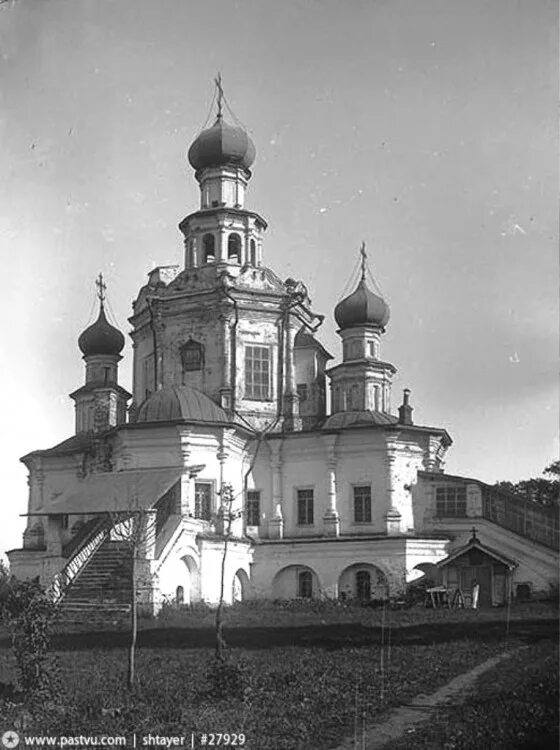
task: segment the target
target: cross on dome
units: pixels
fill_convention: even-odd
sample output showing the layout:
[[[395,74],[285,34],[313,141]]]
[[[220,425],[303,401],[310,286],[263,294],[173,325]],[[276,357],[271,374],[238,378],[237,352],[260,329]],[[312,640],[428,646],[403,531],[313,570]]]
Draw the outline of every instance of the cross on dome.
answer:
[[[103,308],[105,298],[106,286],[104,282],[102,273],[100,272],[95,282],[97,289],[97,295],[101,305]]]
[[[362,256],[361,261],[361,281],[365,281],[366,275],[366,269],[367,257],[366,248],[366,244],[363,240],[360,250],[361,256]]]
[[[219,120],[221,119],[223,114],[222,111],[224,95],[223,91],[221,74],[219,71],[214,81],[218,92],[217,105],[218,109],[217,118]]]

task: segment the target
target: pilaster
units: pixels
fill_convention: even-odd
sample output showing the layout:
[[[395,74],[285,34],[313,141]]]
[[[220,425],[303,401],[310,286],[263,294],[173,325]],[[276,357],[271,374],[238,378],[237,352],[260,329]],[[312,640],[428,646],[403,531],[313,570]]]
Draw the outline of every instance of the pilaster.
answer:
[[[284,525],[282,507],[282,442],[279,440],[272,440],[268,442],[271,457],[272,495],[272,503],[275,510],[273,518],[269,522],[269,536],[272,538],[282,538]]]
[[[289,316],[285,329],[285,386],[283,403],[284,411],[284,429],[287,431],[300,431],[302,428],[302,422],[299,413],[299,398],[297,394],[295,383],[295,372],[294,341],[296,333],[295,324]]]
[[[328,486],[328,503],[327,508],[323,517],[323,526],[326,535],[333,536],[339,536],[340,532],[340,520],[337,508],[337,497],[336,474],[337,463],[336,450],[336,444],[338,435],[322,435],[322,440],[326,450],[327,458]]]
[[[385,514],[385,521],[386,533],[389,535],[398,535],[401,531],[401,515],[396,506],[396,470],[397,448],[393,435],[388,435],[386,453],[387,498],[387,510]]]

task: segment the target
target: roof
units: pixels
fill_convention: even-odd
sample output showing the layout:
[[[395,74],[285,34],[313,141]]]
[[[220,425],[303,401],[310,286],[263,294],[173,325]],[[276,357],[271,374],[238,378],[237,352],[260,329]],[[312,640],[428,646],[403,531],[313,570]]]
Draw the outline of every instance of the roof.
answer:
[[[103,302],[101,302],[98,318],[93,324],[83,331],[78,340],[78,345],[84,356],[103,355],[118,356],[126,344],[123,334],[116,328],[109,323],[105,315]]]
[[[200,423],[225,424],[231,424],[232,420],[224,410],[205,394],[197,389],[187,386],[170,386],[157,391],[141,404],[138,410],[136,423],[183,421]]]
[[[476,549],[495,559],[510,568],[516,567],[517,563],[494,549],[482,544],[477,538],[473,536],[468,543],[459,548],[442,560],[437,563],[437,567],[444,567],[471,550]]]
[[[361,426],[392,426],[398,424],[398,417],[378,411],[370,410],[364,410],[362,411],[342,411],[328,417],[322,426],[323,429],[336,429]]]
[[[371,291],[368,287],[363,277],[353,293],[337,304],[334,311],[334,317],[340,329],[368,325],[376,326],[384,330],[390,316],[390,310],[383,298]]]
[[[188,153],[188,159],[192,167],[197,170],[203,169],[207,167],[219,166],[231,164],[238,165],[247,169],[253,164],[256,154],[255,147],[251,139],[243,128],[227,124],[219,115],[214,124],[199,134],[190,147]]]
[[[81,481],[77,481],[40,512],[26,515],[79,514],[91,514],[153,508],[155,504],[181,477],[181,468],[167,468],[165,469],[149,469],[91,474]]]
[[[96,441],[103,437],[107,433],[99,433],[95,434],[91,433],[80,433],[67,439],[56,445],[47,449],[41,449],[32,451],[19,459],[24,463],[32,457],[37,456],[41,457],[46,456],[62,456],[87,451],[93,446]]]
[[[297,333],[294,339],[294,347],[299,348],[313,348],[319,350],[324,355],[326,359],[333,359],[333,357],[317,339],[303,326]]]

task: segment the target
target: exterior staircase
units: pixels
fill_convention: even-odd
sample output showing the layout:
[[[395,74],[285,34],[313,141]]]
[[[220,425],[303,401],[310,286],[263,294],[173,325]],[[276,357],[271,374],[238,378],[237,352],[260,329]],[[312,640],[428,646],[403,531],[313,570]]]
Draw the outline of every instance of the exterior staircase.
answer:
[[[114,624],[128,617],[130,610],[131,572],[131,550],[127,543],[106,538],[79,572],[67,588],[59,604],[59,622],[69,623],[69,622],[93,624]]]

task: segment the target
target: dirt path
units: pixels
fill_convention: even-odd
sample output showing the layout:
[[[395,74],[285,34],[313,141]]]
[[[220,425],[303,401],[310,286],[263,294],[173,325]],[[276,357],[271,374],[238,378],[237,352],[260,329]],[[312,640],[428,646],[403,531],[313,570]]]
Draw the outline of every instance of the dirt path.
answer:
[[[472,685],[479,676],[505,659],[509,658],[521,649],[517,649],[486,660],[469,671],[457,677],[430,695],[419,694],[408,705],[400,707],[394,710],[385,721],[367,727],[364,737],[360,732],[357,738],[350,737],[335,750],[377,750],[384,747],[402,736],[410,729],[428,720],[437,706],[460,694],[459,700],[464,690]]]

